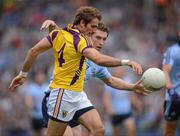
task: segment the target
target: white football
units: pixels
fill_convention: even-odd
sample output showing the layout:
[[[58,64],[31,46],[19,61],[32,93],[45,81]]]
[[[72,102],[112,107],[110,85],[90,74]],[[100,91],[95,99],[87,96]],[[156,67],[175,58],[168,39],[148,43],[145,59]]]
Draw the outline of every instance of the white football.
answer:
[[[143,73],[142,78],[143,79],[142,82],[143,86],[147,89],[151,91],[157,91],[164,87],[165,85],[165,75],[163,71],[157,68],[150,68],[148,69]]]

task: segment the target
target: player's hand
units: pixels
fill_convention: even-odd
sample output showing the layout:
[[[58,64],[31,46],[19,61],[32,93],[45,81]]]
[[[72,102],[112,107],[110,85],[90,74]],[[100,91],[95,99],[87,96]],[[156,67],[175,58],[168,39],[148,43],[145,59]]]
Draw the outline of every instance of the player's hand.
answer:
[[[142,74],[143,71],[141,65],[134,61],[129,61],[128,64],[133,70],[134,71],[139,74]]]
[[[42,25],[40,29],[40,30],[47,29],[47,28],[52,29],[59,28],[57,24],[52,20],[45,20]]]
[[[26,78],[19,75],[15,77],[12,81],[9,87],[9,89],[13,91],[14,90],[19,86],[23,84],[25,82]]]
[[[141,84],[142,80],[141,78],[140,80],[136,82],[133,88],[133,90],[137,93],[145,95],[147,95],[153,91],[148,90]]]

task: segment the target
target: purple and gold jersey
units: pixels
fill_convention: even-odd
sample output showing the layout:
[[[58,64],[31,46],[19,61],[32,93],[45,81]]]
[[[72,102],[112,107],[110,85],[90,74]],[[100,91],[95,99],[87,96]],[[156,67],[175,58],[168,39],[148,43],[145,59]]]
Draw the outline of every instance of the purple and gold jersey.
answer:
[[[47,38],[48,40],[51,44],[53,48],[55,60],[53,76],[52,82],[51,82],[49,87],[52,89],[56,88],[61,88],[74,91],[81,92],[83,89],[84,79],[86,67],[86,60],[82,53],[86,48],[92,47],[90,42],[81,34],[80,34],[79,30],[75,28],[70,25],[68,25],[68,26],[62,29],[57,29],[53,31],[49,34]]]

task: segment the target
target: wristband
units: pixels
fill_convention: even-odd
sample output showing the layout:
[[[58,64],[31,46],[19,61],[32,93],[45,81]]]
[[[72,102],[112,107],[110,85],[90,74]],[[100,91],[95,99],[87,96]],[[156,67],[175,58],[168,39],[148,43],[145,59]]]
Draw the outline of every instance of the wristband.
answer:
[[[121,65],[124,66],[128,66],[128,63],[131,61],[129,60],[121,60]]]
[[[26,72],[20,71],[19,75],[23,77],[27,77],[28,73],[29,72]]]

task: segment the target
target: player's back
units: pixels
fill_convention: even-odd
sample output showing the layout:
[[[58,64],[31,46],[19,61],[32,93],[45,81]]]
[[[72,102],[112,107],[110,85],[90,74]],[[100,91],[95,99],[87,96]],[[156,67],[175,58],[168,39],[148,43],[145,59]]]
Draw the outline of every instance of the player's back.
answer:
[[[82,54],[83,50],[89,46],[86,41],[86,40],[80,33],[77,29],[73,28],[69,26],[62,29],[60,29],[52,31],[48,37],[49,42],[52,44],[54,53],[55,61],[53,77],[53,79],[50,85],[50,88],[61,88],[76,91],[82,91],[83,87],[85,70],[86,64],[85,58]]]

